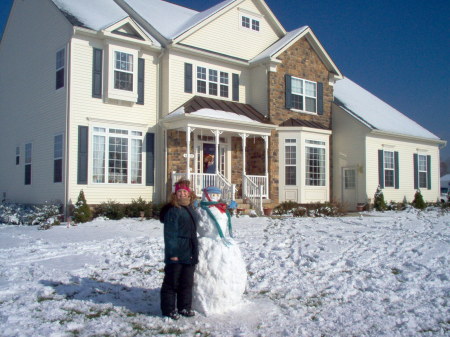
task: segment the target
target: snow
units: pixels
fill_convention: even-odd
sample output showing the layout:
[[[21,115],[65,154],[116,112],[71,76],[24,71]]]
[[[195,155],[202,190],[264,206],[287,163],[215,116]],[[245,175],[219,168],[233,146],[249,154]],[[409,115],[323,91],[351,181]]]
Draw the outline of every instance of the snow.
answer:
[[[340,106],[360,120],[370,128],[392,133],[438,140],[439,138],[403,114],[355,83],[347,78],[335,82],[334,89],[335,103]]]
[[[72,15],[85,25],[85,26],[94,30],[101,30],[127,17],[128,17],[127,13],[120,8],[113,0],[79,0],[75,1],[71,0],[52,0],[59,9]]]
[[[169,336],[419,336],[448,336],[449,327],[450,255],[450,215],[437,210],[424,213],[411,209],[402,212],[366,213],[351,217],[329,218],[288,218],[282,219],[239,217],[233,218],[234,234],[246,263],[248,281],[242,304],[226,314],[185,318],[175,321],[160,317],[159,294],[163,276],[163,241],[162,224],[155,220],[138,221],[130,218],[118,221],[100,220],[68,228],[64,224],[42,232],[34,226],[0,226],[0,322],[2,336]]]
[[[245,122],[259,123],[246,116],[237,114],[233,112],[203,108],[193,112],[189,113],[189,115],[206,117],[215,119],[226,120],[238,121]],[[180,108],[174,111],[165,117],[165,119],[168,119],[180,116],[186,115],[184,107],[180,107]]]

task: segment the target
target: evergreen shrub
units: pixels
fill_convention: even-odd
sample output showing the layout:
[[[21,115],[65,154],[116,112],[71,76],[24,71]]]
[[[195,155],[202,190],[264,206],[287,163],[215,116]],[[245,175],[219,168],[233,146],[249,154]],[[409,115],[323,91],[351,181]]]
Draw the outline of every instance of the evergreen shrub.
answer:
[[[78,196],[77,202],[74,206],[73,215],[73,221],[76,223],[84,223],[90,221],[92,218],[92,213],[90,208],[87,203],[83,190],[81,190]]]
[[[382,190],[379,185],[374,196],[374,208],[378,211],[383,211],[387,209],[387,206],[384,197],[384,195]]]
[[[420,190],[417,190],[415,193],[414,198],[412,203],[413,207],[417,208],[422,210],[426,208],[426,204],[424,200]]]
[[[95,210],[96,216],[103,216],[111,220],[117,220],[122,219],[125,215],[125,209],[124,205],[112,200],[108,200],[107,202],[104,202],[99,205],[97,205]]]

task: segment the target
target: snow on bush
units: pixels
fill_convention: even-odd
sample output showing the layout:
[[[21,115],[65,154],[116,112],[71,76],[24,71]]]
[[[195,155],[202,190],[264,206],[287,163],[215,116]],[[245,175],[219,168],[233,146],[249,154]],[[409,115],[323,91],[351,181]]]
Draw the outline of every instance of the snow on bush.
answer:
[[[0,206],[0,223],[12,225],[44,225],[44,224],[52,226],[53,225],[59,224],[59,217],[61,214],[60,209],[61,205],[55,204],[32,205],[28,205],[9,203],[2,203]]]

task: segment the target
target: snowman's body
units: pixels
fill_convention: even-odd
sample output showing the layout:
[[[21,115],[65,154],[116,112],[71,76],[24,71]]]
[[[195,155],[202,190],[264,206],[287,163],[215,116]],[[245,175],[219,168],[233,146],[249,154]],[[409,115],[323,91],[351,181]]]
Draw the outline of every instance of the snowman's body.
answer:
[[[194,278],[193,301],[193,308],[198,311],[206,315],[225,312],[234,307],[242,301],[242,296],[245,290],[247,276],[245,264],[239,248],[237,244],[230,236],[228,225],[228,216],[213,205],[209,210],[216,220],[220,227],[225,238],[225,240],[220,237],[219,232],[214,221],[205,209],[198,208],[199,218],[198,232],[199,236],[199,262],[196,268]]]

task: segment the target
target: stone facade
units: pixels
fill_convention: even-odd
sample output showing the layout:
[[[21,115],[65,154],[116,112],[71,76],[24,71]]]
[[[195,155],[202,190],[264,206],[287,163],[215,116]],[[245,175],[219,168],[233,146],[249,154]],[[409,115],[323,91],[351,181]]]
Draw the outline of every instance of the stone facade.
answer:
[[[277,66],[277,72],[269,72],[269,116],[272,123],[278,125],[291,118],[302,120],[318,122],[331,130],[331,106],[333,99],[333,88],[329,83],[329,72],[305,37],[295,43],[277,58],[283,62]],[[285,76],[286,74],[308,80],[323,83],[323,115],[300,113],[286,108],[285,99]],[[273,202],[279,203],[279,155],[278,157],[279,146],[278,133],[274,130],[270,138],[269,153],[269,182],[270,188],[269,195]]]

